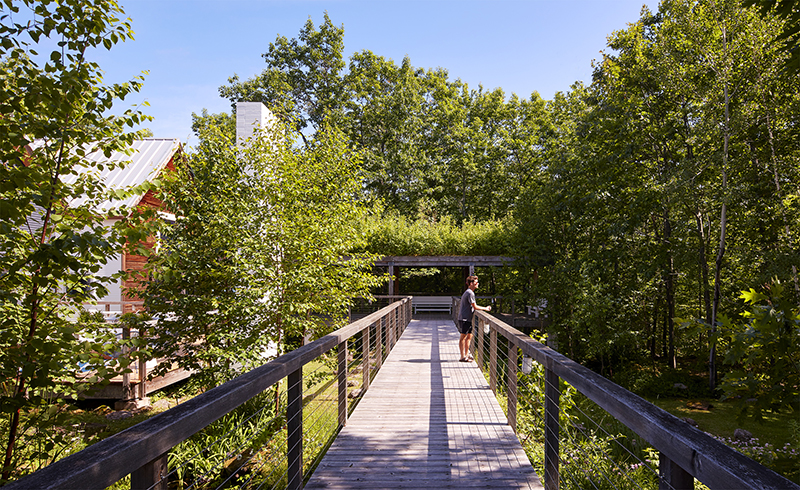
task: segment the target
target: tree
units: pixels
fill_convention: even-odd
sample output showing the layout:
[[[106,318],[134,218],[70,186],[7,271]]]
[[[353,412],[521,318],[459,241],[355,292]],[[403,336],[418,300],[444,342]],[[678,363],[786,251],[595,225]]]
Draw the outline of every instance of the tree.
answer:
[[[152,343],[155,356],[164,360],[156,369],[157,374],[169,370],[172,364],[198,372],[193,379],[207,389],[227,381],[240,369],[256,366],[272,337],[264,301],[269,290],[265,273],[274,260],[263,239],[263,225],[269,218],[263,207],[268,160],[252,146],[238,153],[232,135],[225,124],[216,125],[213,120],[198,127],[199,147],[184,159],[177,161],[175,171],[165,177],[160,196],[166,208],[176,215],[174,223],[163,222],[160,245],[148,256],[147,274],[149,278],[140,294],[149,313],[157,319]]]
[[[663,3],[662,8],[666,15],[662,30],[671,43],[664,55],[674,65],[701,66],[705,71],[705,85],[693,95],[703,114],[696,125],[704,141],[695,148],[705,147],[709,167],[717,170],[719,177],[714,180],[713,206],[719,210],[717,251],[714,263],[714,284],[710,323],[712,336],[717,326],[717,319],[723,310],[724,284],[723,271],[728,268],[730,248],[736,245],[738,258],[748,255],[743,237],[749,227],[736,227],[749,212],[747,204],[758,185],[746,186],[744,182],[763,182],[766,172],[751,173],[747,167],[762,146],[773,144],[764,138],[748,138],[749,128],[761,126],[758,119],[762,109],[755,109],[766,102],[762,87],[772,85],[777,72],[771,67],[782,60],[770,46],[775,42],[774,24],[758,18],[752,9],[745,9],[737,2],[730,0],[710,0],[696,5],[689,2],[676,0]],[[716,387],[716,351],[712,343],[709,356],[710,388]],[[760,192],[760,198],[772,199]],[[734,278],[745,274],[729,274]]]
[[[124,370],[129,360],[124,358],[104,360],[104,354],[118,349],[111,332],[79,315],[82,305],[106,294],[105,284],[115,278],[97,276],[101,266],[128,244],[137,244],[147,236],[146,227],[137,225],[137,214],[109,229],[103,223],[105,213],[100,205],[111,197],[124,197],[133,190],[109,190],[98,176],[99,171],[111,163],[84,158],[91,151],[108,156],[114,151],[126,149],[137,134],[122,131],[146,119],[139,111],[129,110],[120,116],[108,115],[114,103],[142,86],[139,78],[122,85],[103,86],[100,67],[88,59],[93,49],[110,49],[115,43],[132,38],[130,22],[118,20],[124,11],[112,0],[17,1],[7,0],[2,3],[0,34],[0,185],[0,318],[0,387],[0,408],[7,419],[2,481],[7,481],[57,458],[58,448],[68,434],[47,428],[65,423],[64,398],[77,398],[86,385],[78,382],[81,368],[96,373],[87,381],[104,382]],[[19,444],[31,430],[43,437],[42,446]],[[38,45],[54,47],[49,54],[36,52]],[[113,210],[125,216],[130,210]]]
[[[426,125],[424,113],[427,102],[425,96],[425,77],[412,66],[409,58],[404,58],[401,66],[365,50],[351,56],[349,70],[344,80],[350,96],[346,103],[346,116],[342,122],[342,128],[349,137],[354,147],[359,149],[364,159],[364,174],[365,198],[369,200],[383,200],[385,205],[406,215],[415,215],[431,193],[436,192],[436,186],[426,185],[425,172],[429,159],[423,137]]]
[[[164,226],[162,243],[148,261],[150,280],[141,294],[150,313],[157,318],[156,336],[152,341],[156,355],[165,360],[158,369],[167,370],[172,363],[197,371],[197,380],[208,389],[264,362],[268,347],[278,347],[278,353],[296,347],[285,340],[323,335],[345,323],[348,309],[355,297],[369,296],[369,289],[384,279],[371,274],[373,254],[347,254],[360,237],[357,226],[366,210],[358,202],[358,157],[346,149],[340,135],[323,127],[309,145],[296,146],[295,141],[281,139],[285,131],[279,123],[251,139],[243,148],[234,146],[225,125],[218,126],[212,123],[200,125],[200,145],[164,184],[162,194],[164,203],[176,216],[175,223]]]
[[[688,337],[688,331],[676,328],[675,317],[697,316],[710,323],[713,315],[734,310],[734,291],[778,277],[785,279],[798,261],[792,223],[797,223],[796,209],[790,204],[796,189],[797,149],[790,139],[796,136],[796,80],[779,69],[784,57],[775,47],[776,20],[763,19],[729,1],[664,1],[656,14],[643,9],[640,21],[608,37],[611,49],[596,66],[592,86],[566,95],[559,94],[547,106],[555,136],[544,137],[539,147],[540,174],[534,173],[516,215],[522,237],[519,254],[531,262],[531,301],[546,296],[560,343],[580,360],[585,355],[604,366],[602,357],[630,347],[645,349],[674,365],[678,354],[702,354],[712,336]],[[712,301],[711,271],[719,271],[717,307]],[[716,240],[719,260],[709,257]]]
[[[359,226],[368,210],[360,200],[361,184],[360,156],[350,149],[343,134],[333,127],[322,126],[310,148],[295,150],[290,139],[274,159],[276,180],[267,189],[266,204],[270,211],[271,220],[265,236],[269,243],[275,243],[277,262],[270,272],[269,283],[274,286],[268,302],[277,316],[278,339],[293,336],[317,338],[347,323],[347,313],[355,298],[362,297],[371,298],[370,289],[385,282],[388,277],[372,274],[372,267],[378,256],[372,253],[354,253],[355,244],[360,243],[365,232]]]
[[[206,134],[215,137],[224,137],[229,145],[235,145],[236,131],[236,120],[235,115],[225,112],[214,114],[209,113],[206,109],[203,109],[200,114],[192,113],[192,130],[195,135],[202,139]]]
[[[691,200],[691,187],[682,182],[685,174],[690,173],[691,159],[686,158],[685,134],[681,125],[686,109],[682,92],[671,85],[673,64],[665,63],[660,51],[661,20],[644,8],[640,21],[625,31],[617,31],[609,37],[609,46],[618,52],[614,55],[607,55],[597,67],[593,85],[597,110],[593,111],[592,120],[597,129],[591,133],[597,149],[595,153],[607,167],[597,170],[605,177],[599,182],[611,196],[625,196],[617,199],[610,197],[615,209],[609,219],[628,232],[623,235],[643,261],[636,268],[647,280],[657,284],[658,298],[663,298],[663,356],[670,367],[676,367],[675,310],[679,284],[676,259],[684,255],[675,237],[682,232],[677,228],[684,220],[682,212]],[[646,266],[648,255],[653,257],[653,266]],[[640,233],[644,240],[636,240],[634,231]]]
[[[330,117],[333,125],[341,113],[345,98],[341,72],[345,66],[343,55],[343,27],[335,27],[325,12],[323,23],[317,31],[310,17],[298,37],[290,40],[280,35],[263,56],[268,67],[259,75],[242,83],[236,75],[229,79],[229,85],[220,88],[220,95],[235,102],[240,101],[262,102],[305,138],[305,133],[317,131]]]
[[[232,101],[262,101],[281,115],[306,140],[325,122],[340,129],[364,158],[364,199],[382,201],[386,209],[414,220],[421,217],[433,221],[449,215],[458,223],[478,219],[502,219],[513,210],[530,164],[527,157],[537,152],[527,145],[535,145],[538,138],[535,112],[524,112],[543,107],[543,102],[536,93],[529,102],[514,97],[509,102],[502,90],[485,91],[482,87],[472,90],[460,80],[450,80],[447,71],[441,68],[425,70],[414,67],[407,56],[399,64],[366,50],[352,54],[346,70],[343,55],[344,29],[334,26],[327,14],[318,30],[309,19],[297,38],[288,39],[280,35],[264,55],[268,67],[260,74],[243,82],[236,76],[229,79],[229,84],[220,88],[220,94]]]

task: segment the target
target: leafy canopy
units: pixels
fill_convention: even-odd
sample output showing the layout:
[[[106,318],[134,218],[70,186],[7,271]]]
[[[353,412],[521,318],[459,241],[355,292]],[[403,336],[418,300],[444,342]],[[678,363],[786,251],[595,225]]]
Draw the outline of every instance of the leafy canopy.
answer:
[[[60,1],[4,0],[0,6],[0,161],[0,385],[0,410],[7,419],[2,481],[15,478],[58,456],[49,449],[62,446],[68,432],[51,430],[52,424],[68,426],[61,399],[78,397],[86,385],[75,382],[88,373],[90,381],[103,383],[126,368],[129,358],[105,358],[121,348],[112,333],[90,318],[80,318],[81,305],[107,293],[105,285],[116,278],[99,276],[100,269],[128,243],[136,244],[148,235],[139,214],[123,209],[114,210],[115,215],[131,217],[108,227],[101,204],[111,197],[122,197],[145,189],[109,190],[99,176],[101,170],[118,164],[84,158],[91,152],[109,157],[113,151],[126,151],[137,134],[124,132],[147,118],[137,110],[127,110],[121,115],[108,115],[115,102],[140,89],[141,77],[124,84],[103,85],[101,68],[88,58],[94,49],[110,49],[115,43],[133,38],[129,21],[119,20],[124,11],[112,0],[64,0]],[[42,444],[26,444],[31,437]],[[40,46],[52,52],[39,52]]]

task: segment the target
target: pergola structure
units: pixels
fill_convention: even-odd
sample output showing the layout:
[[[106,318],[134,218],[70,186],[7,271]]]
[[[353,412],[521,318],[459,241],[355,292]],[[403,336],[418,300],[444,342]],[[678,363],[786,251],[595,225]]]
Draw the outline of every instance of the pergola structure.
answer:
[[[500,267],[511,264],[515,259],[514,257],[500,256],[386,256],[375,262],[375,266],[380,267],[388,267],[388,272],[390,276],[396,276],[395,272],[395,268],[406,267],[462,267],[464,271],[464,278],[470,275],[474,274],[475,267]],[[389,295],[398,294],[396,280],[389,283]]]

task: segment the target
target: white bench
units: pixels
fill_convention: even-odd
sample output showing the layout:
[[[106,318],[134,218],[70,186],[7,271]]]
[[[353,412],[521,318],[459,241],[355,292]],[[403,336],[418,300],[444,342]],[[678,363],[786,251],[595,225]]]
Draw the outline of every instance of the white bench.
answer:
[[[413,313],[415,314],[421,311],[432,312],[441,312],[452,313],[452,298],[449,296],[432,296],[418,297],[414,296],[412,300]]]

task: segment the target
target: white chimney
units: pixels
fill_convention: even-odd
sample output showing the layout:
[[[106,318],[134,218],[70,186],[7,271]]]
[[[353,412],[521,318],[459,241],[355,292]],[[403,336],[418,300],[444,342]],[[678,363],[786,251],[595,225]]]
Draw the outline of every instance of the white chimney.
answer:
[[[254,136],[259,129],[264,128],[272,128],[276,120],[274,115],[262,102],[236,102],[236,125],[237,145],[244,146],[246,141]]]

